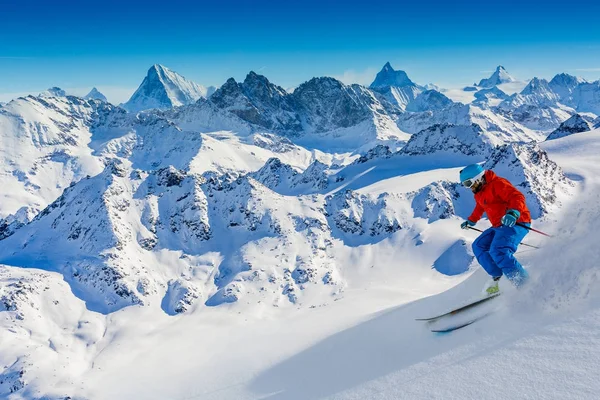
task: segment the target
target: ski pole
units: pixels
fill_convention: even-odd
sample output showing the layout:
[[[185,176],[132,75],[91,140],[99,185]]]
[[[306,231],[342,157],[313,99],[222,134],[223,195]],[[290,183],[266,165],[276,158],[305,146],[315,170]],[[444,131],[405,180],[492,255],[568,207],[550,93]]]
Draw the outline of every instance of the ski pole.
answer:
[[[536,249],[540,249],[540,247],[534,246],[523,242],[519,243],[524,246],[529,247]],[[474,230],[478,232],[482,233],[485,232],[481,230],[473,227],[468,226],[470,227],[467,228]]]
[[[549,237],[554,237],[548,234],[530,227],[524,224],[519,223],[515,224],[517,225],[524,228],[532,231],[543,235]]]

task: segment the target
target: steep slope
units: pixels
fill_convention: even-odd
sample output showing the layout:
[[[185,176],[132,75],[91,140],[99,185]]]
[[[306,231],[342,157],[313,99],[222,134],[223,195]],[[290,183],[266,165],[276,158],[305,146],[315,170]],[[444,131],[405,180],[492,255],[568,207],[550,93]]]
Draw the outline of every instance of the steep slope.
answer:
[[[129,100],[122,106],[129,111],[134,112],[150,109],[166,109],[180,106],[192,103],[202,97],[207,98],[215,88],[206,88],[186,79],[180,75],[159,64],[154,64],[148,71],[146,76],[139,87]]]

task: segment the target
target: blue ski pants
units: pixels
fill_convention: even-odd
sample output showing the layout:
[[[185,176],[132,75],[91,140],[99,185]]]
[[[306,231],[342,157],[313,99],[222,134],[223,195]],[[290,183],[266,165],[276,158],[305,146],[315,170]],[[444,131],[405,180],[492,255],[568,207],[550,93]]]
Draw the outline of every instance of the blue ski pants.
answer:
[[[503,225],[499,227],[492,227],[484,231],[474,242],[472,247],[475,255],[479,263],[486,271],[490,276],[495,277],[505,276],[517,287],[523,284],[528,279],[528,274],[522,266],[514,256],[518,246],[523,239],[528,233],[527,229],[519,226],[509,227]]]

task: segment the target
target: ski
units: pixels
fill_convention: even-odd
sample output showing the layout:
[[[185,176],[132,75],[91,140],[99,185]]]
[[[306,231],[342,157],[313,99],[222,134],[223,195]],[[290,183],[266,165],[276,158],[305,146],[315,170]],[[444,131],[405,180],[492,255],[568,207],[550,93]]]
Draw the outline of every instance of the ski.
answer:
[[[447,333],[452,332],[470,325],[488,316],[493,313],[490,312],[482,315],[478,317],[472,319],[464,323],[447,328],[443,329],[432,329],[431,332],[438,333]]]
[[[502,293],[497,293],[473,302],[439,315],[433,317],[425,318],[417,318],[416,321],[433,321],[446,316],[454,315],[458,313],[479,305],[499,296]]]

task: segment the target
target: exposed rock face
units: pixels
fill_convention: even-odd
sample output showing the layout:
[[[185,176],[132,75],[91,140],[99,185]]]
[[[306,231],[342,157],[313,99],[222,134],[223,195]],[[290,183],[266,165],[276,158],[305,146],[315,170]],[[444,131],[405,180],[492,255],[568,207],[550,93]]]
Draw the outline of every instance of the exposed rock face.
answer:
[[[350,143],[354,146],[358,146],[381,139],[399,137],[401,133],[387,112],[386,108],[370,90],[359,85],[346,85],[334,78],[314,78],[296,88],[292,94],[288,93],[282,88],[271,83],[264,77],[251,72],[242,84],[230,79],[210,97],[209,102],[224,111],[232,114],[251,125],[255,131],[268,130],[294,138],[313,138],[312,142],[341,143]]]
[[[303,129],[292,98],[284,89],[269,82],[266,77],[250,72],[243,83],[237,83],[232,77],[211,96],[210,101],[219,108],[230,112],[247,122],[256,125],[275,131],[298,132]]]

